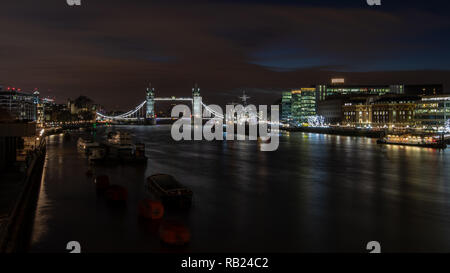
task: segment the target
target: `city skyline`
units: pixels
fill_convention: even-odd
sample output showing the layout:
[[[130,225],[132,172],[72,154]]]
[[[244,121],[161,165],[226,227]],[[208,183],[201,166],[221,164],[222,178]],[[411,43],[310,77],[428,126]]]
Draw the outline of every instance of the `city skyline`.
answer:
[[[336,4],[329,1],[192,1],[188,4],[179,2],[174,7],[157,0],[136,5],[136,1],[121,3],[116,1],[84,2],[78,7],[69,7],[64,1],[45,2],[38,6],[26,5],[26,1],[6,2],[0,13],[5,21],[0,26],[6,38],[0,44],[2,55],[0,82],[4,85],[16,86],[26,91],[38,87],[43,96],[55,97],[61,102],[81,94],[88,96],[108,109],[127,109],[139,102],[148,83],[152,82],[159,94],[182,96],[197,82],[210,103],[224,104],[233,100],[245,90],[257,100],[273,102],[285,89],[327,83],[331,77],[345,77],[350,84],[416,84],[429,83],[444,84],[444,92],[448,92],[450,73],[449,66],[450,56],[447,51],[450,41],[445,34],[449,29],[450,23],[445,14],[447,4],[431,1],[425,5],[419,1],[409,1],[408,5],[384,2],[378,7],[370,6],[364,1],[340,1]]]
[[[167,271],[256,271],[279,271],[281,264],[301,270],[302,254],[312,253],[450,253],[450,152],[450,28],[450,1],[333,0],[49,0],[45,1],[16,0],[4,2],[0,8],[0,135],[0,253],[145,253],[144,265],[152,269],[162,266]]]

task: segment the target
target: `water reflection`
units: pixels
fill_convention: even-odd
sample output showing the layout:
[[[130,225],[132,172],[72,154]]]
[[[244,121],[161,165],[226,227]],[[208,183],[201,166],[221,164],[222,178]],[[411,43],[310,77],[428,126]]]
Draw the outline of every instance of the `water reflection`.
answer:
[[[160,252],[175,251],[216,252],[231,251],[280,252],[303,251],[365,251],[365,242],[379,240],[384,251],[450,251],[449,182],[448,152],[431,149],[383,145],[377,145],[374,139],[301,133],[281,134],[279,150],[272,152],[260,152],[257,142],[230,141],[216,142],[172,141],[168,126],[140,127],[125,126],[121,129],[132,131],[136,139],[146,143],[147,167],[124,166],[95,168],[95,174],[108,174],[113,182],[127,187],[129,194],[127,206],[119,208],[112,207],[96,195],[92,179],[85,176],[87,161],[75,150],[76,136],[70,141],[57,137],[49,138],[48,153],[33,234],[32,251],[65,251],[65,244],[73,239],[79,241],[84,251],[141,251]],[[155,231],[155,225],[138,221],[137,203],[145,196],[142,189],[146,177],[155,173],[170,173],[194,190],[194,204],[189,213],[169,213],[167,217],[181,220],[191,229],[192,241],[187,247],[173,249],[162,246]]]

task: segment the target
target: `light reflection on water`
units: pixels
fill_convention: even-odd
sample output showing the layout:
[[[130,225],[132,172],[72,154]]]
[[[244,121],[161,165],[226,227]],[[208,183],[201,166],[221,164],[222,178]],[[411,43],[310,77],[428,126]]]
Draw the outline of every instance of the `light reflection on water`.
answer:
[[[137,202],[144,197],[143,188],[145,177],[155,173],[170,173],[194,190],[194,205],[189,213],[169,213],[167,217],[181,219],[190,227],[193,241],[186,247],[174,251],[215,252],[228,251],[283,252],[306,251],[365,251],[365,243],[374,239],[381,242],[383,251],[450,251],[449,183],[448,151],[401,146],[377,145],[375,139],[302,133],[281,134],[279,150],[272,152],[260,152],[257,142],[176,142],[170,139],[169,126],[137,127],[125,126],[121,129],[131,130],[137,140],[146,142],[147,166],[129,166],[103,167],[95,169],[97,174],[108,174],[113,182],[128,187],[129,199],[125,207],[113,207],[96,195],[92,179],[85,176],[87,162],[76,150],[76,137],[68,142],[59,137],[49,137],[46,169],[33,232],[32,251],[65,251],[65,243],[73,240],[80,241],[83,251],[139,251],[164,252],[173,250],[160,245],[155,229],[137,219]]]

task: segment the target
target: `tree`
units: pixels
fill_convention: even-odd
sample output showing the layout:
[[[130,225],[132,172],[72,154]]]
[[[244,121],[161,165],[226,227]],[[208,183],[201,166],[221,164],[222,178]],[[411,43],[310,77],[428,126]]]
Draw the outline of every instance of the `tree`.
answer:
[[[322,116],[317,115],[315,116],[309,116],[307,117],[308,123],[310,126],[315,127],[323,127],[325,122],[325,118]]]
[[[82,95],[75,99],[74,103],[76,107],[80,109],[82,108],[86,108],[94,103],[93,102],[90,98]]]
[[[95,115],[94,114],[92,111],[81,111],[79,114],[80,119],[83,120],[93,120]]]
[[[56,111],[56,120],[60,122],[69,122],[73,120],[74,120],[73,115],[69,112],[71,111],[65,110],[59,110],[61,111]]]

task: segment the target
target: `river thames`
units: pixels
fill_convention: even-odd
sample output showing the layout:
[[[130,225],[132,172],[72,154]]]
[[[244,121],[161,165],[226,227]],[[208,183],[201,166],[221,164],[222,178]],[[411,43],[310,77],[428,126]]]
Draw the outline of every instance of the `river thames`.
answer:
[[[47,140],[47,154],[32,233],[30,252],[68,252],[65,245],[70,241],[79,241],[82,252],[321,252],[366,252],[367,241],[380,241],[382,252],[413,251],[427,251],[450,252],[450,152],[441,150],[415,147],[376,145],[376,139],[304,133],[281,133],[278,151],[262,152],[257,141],[173,141],[170,136],[170,125],[153,126],[116,126],[122,130],[130,131],[136,140],[146,144],[147,165],[137,166],[95,167],[95,174],[108,174],[112,183],[125,186],[128,190],[128,200],[126,206],[112,206],[96,193],[93,178],[85,175],[88,168],[87,158],[76,149],[77,133],[68,140],[61,135],[49,136]],[[138,202],[145,197],[144,188],[145,177],[156,173],[169,173],[194,191],[193,205],[189,211],[167,213],[166,217],[180,220],[188,226],[192,234],[191,241],[187,246],[172,248],[161,244],[154,224],[138,220]]]

